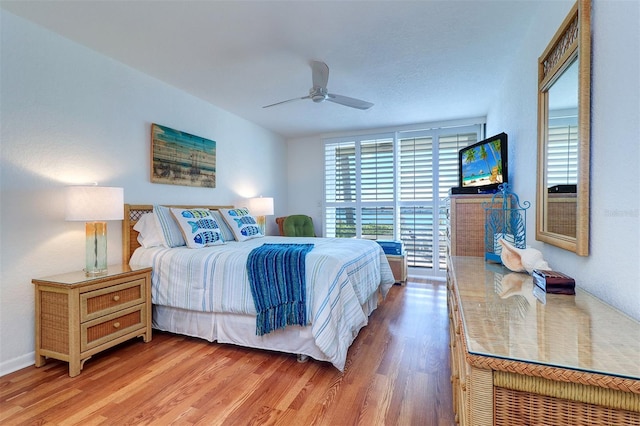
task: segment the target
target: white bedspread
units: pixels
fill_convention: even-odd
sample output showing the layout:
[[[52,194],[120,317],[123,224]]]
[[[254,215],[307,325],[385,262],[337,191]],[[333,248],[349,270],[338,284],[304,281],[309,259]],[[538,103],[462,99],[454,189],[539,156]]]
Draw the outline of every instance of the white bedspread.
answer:
[[[153,266],[152,295],[154,304],[194,311],[255,315],[256,311],[251,294],[246,267],[247,258],[251,250],[266,243],[312,243],[315,247],[306,256],[307,307],[313,336],[317,345],[336,367],[343,371],[347,349],[361,328],[369,321],[361,306],[377,291],[384,297],[395,280],[385,256],[378,244],[373,241],[358,239],[266,237],[241,242],[230,242],[224,245],[195,249],[183,247],[170,249],[162,248],[137,249],[130,260],[131,264]]]

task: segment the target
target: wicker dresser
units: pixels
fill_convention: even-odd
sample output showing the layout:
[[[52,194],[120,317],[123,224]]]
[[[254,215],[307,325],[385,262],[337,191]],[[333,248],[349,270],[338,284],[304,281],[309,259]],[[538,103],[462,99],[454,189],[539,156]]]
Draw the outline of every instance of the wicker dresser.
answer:
[[[480,257],[450,257],[449,262],[448,281],[453,399],[457,422],[462,425],[573,425],[640,426],[640,324],[579,288],[575,296],[544,294],[539,296],[545,303],[536,298],[531,277],[526,274],[513,273],[498,265],[487,263]]]
[[[36,338],[35,365],[39,367],[44,365],[47,357],[69,362],[69,375],[73,377],[79,375],[85,361],[95,354],[129,339],[140,336],[147,342],[152,339],[151,320],[151,268],[145,267],[138,268],[127,265],[108,266],[108,271],[104,276],[88,277],[80,271],[32,280],[35,287],[36,315]]]
[[[448,222],[447,231],[448,252],[450,256],[484,256],[485,250],[485,211],[482,203],[490,204],[493,194],[478,194],[476,195],[451,195],[447,200],[447,218]]]

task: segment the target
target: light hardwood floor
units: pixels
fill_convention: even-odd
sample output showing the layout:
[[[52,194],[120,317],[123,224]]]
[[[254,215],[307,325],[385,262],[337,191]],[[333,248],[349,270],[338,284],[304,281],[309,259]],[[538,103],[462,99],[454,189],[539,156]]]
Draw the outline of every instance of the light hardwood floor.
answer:
[[[368,326],[361,330],[349,352],[345,374],[341,373],[328,363],[313,361],[298,363],[295,356],[223,345],[154,331],[153,341],[146,344],[137,339],[95,356],[86,363],[80,377],[68,378],[67,363],[51,360],[42,368],[29,367],[0,378],[0,425],[31,424],[128,425],[132,424],[177,425],[453,425],[447,328],[446,285],[442,283],[418,282],[413,280],[404,287],[394,285],[385,301],[372,315]]]

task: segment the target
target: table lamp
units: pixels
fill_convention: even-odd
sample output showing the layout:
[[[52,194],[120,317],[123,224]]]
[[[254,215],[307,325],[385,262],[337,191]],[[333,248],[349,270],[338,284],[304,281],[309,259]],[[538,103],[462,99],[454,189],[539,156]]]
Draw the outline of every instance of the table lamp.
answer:
[[[257,223],[260,228],[263,235],[266,235],[265,229],[266,227],[266,216],[274,214],[274,202],[273,198],[269,197],[257,197],[249,199],[249,209],[251,214],[256,217]]]
[[[85,272],[87,276],[101,275],[107,273],[107,226],[106,221],[113,220],[123,220],[124,216],[123,209],[124,202],[123,197],[123,188],[92,186],[71,186],[66,188],[65,221],[86,221],[86,265]]]

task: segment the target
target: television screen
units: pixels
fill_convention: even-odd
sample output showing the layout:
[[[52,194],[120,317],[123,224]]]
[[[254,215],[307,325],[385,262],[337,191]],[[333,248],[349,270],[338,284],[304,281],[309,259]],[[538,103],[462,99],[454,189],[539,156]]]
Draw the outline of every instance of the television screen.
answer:
[[[501,133],[464,148],[459,151],[459,187],[468,187],[497,188],[497,186],[508,181],[507,152],[507,137],[506,133]]]

